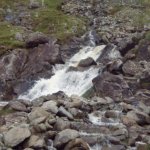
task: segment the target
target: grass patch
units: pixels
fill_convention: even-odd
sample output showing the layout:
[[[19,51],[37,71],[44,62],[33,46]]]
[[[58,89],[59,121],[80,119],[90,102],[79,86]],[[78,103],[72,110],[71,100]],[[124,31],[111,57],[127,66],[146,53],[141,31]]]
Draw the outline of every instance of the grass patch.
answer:
[[[135,16],[134,22],[135,20],[135,25],[138,27],[144,27],[142,26],[150,24],[150,7],[146,6],[148,7],[143,8],[141,13],[139,15]]]
[[[81,18],[79,18],[65,14],[59,9],[62,1],[60,0],[45,0],[44,7],[35,11],[32,13],[33,25],[35,31],[39,31],[48,34],[50,34],[61,40],[64,40],[69,37],[74,35],[78,35],[82,34],[85,30],[85,20]]]
[[[18,15],[20,14],[18,13],[22,13],[22,9],[19,8],[23,8],[23,11],[28,12],[30,15],[27,21],[28,24],[32,24],[31,25],[33,31],[38,31],[42,32],[46,34],[49,34],[63,41],[71,36],[75,35],[79,35],[83,34],[86,29],[85,20],[85,19],[74,16],[68,15],[63,13],[60,8],[61,4],[64,1],[62,0],[36,0],[40,2],[40,7],[36,9],[29,9],[29,0],[0,0],[0,21],[4,20],[5,12],[6,14],[6,9],[10,8],[12,11],[14,13]],[[2,42],[5,43],[9,45],[15,44],[17,45],[16,41],[8,41],[10,42],[5,41]],[[9,35],[12,36],[12,35],[13,34]]]
[[[14,26],[6,22],[1,22],[0,25],[0,46],[3,47],[1,46],[6,46],[11,49],[12,48],[20,47],[23,46],[23,43],[15,39],[15,36],[17,32],[22,32],[21,28],[17,27]],[[3,48],[0,48],[0,52],[1,50]]]
[[[111,9],[109,11],[109,15],[114,15],[118,12],[120,11],[125,7],[121,5],[117,5],[115,4],[113,5],[112,5]]]

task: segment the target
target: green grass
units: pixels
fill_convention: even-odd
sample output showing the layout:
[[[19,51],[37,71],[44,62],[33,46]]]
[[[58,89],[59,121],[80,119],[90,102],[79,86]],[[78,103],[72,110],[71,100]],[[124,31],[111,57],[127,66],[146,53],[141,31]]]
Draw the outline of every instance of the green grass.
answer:
[[[12,48],[14,48],[19,47],[23,45],[23,43],[15,39],[15,36],[17,32],[22,32],[21,28],[17,27],[14,26],[6,22],[0,22],[0,46],[3,47],[1,46],[6,46],[11,49]],[[0,50],[1,52],[1,48]]]
[[[44,2],[45,7],[37,10],[32,13],[33,22],[33,26],[35,30],[35,31],[39,31],[48,34],[50,34],[61,40],[63,40],[71,36],[75,35],[79,35],[83,33],[85,29],[85,21],[83,18],[79,18],[65,14],[60,10],[59,9],[60,6],[62,1],[60,0],[45,0],[45,4]]]
[[[63,41],[68,38],[75,35],[81,35],[85,30],[85,19],[74,16],[72,16],[65,14],[60,10],[60,5],[61,7],[62,0],[43,0],[44,4],[43,6],[42,4],[42,0],[38,0],[41,5],[41,7],[37,9],[29,9],[29,0],[0,0],[0,21],[2,22],[4,19],[5,13],[4,9],[5,10],[9,8],[13,11],[18,13],[19,11],[18,6],[22,6],[25,10],[31,14],[29,18],[29,22],[27,23],[31,24],[33,32],[34,31],[39,31],[49,35],[51,35]],[[6,45],[15,46],[19,44],[18,41],[12,39],[16,30],[9,32],[10,28],[2,26],[0,24],[0,29],[4,28],[4,29],[1,34],[1,30],[0,32],[0,40],[1,40],[0,44]],[[11,28],[13,27],[12,25]],[[6,36],[5,34],[6,31]]]

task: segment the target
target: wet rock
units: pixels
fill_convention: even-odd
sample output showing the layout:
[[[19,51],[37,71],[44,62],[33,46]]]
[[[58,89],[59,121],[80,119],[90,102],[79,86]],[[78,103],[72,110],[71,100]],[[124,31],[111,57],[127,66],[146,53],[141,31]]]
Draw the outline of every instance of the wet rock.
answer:
[[[92,59],[94,58],[89,57],[85,59],[84,59],[79,62],[78,66],[83,67],[88,67],[92,65],[96,65],[96,62]]]
[[[18,101],[13,101],[9,102],[10,109],[11,108],[18,111],[27,111],[27,110],[26,106],[22,103]]]
[[[70,150],[79,149],[86,150],[90,150],[88,144],[86,142],[79,138],[76,139],[71,141],[65,146],[64,150]]]
[[[54,146],[57,147],[61,147],[62,146],[71,140],[75,139],[75,138],[79,137],[79,134],[76,130],[66,129],[62,131],[57,134],[54,141]]]
[[[39,32],[34,32],[36,33],[31,33],[28,37],[28,39],[26,41],[26,47],[28,48],[32,48],[36,47],[40,44],[44,44],[49,42],[49,38],[45,35],[44,34]]]
[[[58,111],[57,102],[53,101],[46,101],[48,102],[44,102],[42,106],[43,110],[44,108],[45,110],[55,114],[57,114]]]
[[[73,120],[74,119],[72,114],[65,109],[65,108],[61,106],[59,109],[58,113],[62,115],[67,117],[68,119]]]
[[[21,143],[26,139],[29,137],[30,137],[31,133],[29,129],[26,127],[22,128],[24,127],[15,127],[11,129],[7,132],[5,133],[4,134],[4,142],[6,146],[8,146],[12,147],[16,146]]]
[[[36,119],[43,117],[46,117],[47,118],[51,116],[52,115],[43,109],[43,108],[38,107],[34,109],[30,112],[32,113],[29,113],[28,118],[30,122],[31,122]]]
[[[26,146],[29,147],[36,149],[41,149],[45,147],[46,146],[45,143],[44,139],[40,136],[34,135],[32,135],[27,142]]]

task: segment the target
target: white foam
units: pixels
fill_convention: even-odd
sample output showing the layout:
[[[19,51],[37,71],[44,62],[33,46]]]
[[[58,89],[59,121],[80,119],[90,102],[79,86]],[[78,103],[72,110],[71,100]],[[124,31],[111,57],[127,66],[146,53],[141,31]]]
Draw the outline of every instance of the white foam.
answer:
[[[76,54],[62,67],[58,66],[54,67],[54,72],[55,74],[49,79],[41,79],[35,83],[35,84],[27,93],[27,94],[19,96],[19,99],[23,99],[32,100],[41,96],[42,96],[55,93],[59,91],[62,91],[69,96],[74,95],[74,94],[77,95],[81,96],[82,95],[93,86],[92,81],[92,79],[96,77],[98,75],[99,71],[100,68],[93,66],[83,71],[66,71],[68,70],[70,66],[72,66],[76,67],[80,61],[80,60],[85,59],[89,57],[91,57],[96,61],[101,54],[103,49],[105,48],[105,45],[100,45],[102,46],[92,47],[88,47],[90,46],[85,47],[82,49]]]

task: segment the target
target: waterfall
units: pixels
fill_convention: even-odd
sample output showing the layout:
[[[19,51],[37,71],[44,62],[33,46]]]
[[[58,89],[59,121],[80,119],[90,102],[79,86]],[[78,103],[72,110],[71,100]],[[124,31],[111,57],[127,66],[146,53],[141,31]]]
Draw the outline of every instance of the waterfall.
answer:
[[[106,46],[104,45],[96,46],[95,41],[95,39],[91,31],[88,36],[89,38],[88,46],[83,47],[82,49],[71,58],[63,65],[55,65],[53,71],[54,69],[54,75],[49,79],[45,79],[43,78],[37,81],[36,82],[31,89],[29,89],[26,93],[19,96],[18,98],[20,99],[33,100],[41,96],[46,96],[46,95],[55,93],[59,91],[62,91],[69,96],[74,95],[82,96],[85,92],[92,88],[93,84],[92,83],[92,79],[96,77],[99,73],[102,68],[103,67],[96,66],[92,66],[79,70],[81,71],[76,70],[72,70],[70,69],[71,67],[78,68],[78,65],[81,60],[90,57],[94,59],[95,61],[99,58],[103,51]],[[112,53],[115,53],[114,49]],[[115,56],[116,58],[116,53]],[[113,56],[108,56],[111,57]]]
[[[54,75],[49,79],[41,79],[38,81],[36,81],[35,85],[25,94],[19,96],[19,99],[23,99],[32,100],[41,96],[42,96],[58,92],[58,91],[62,91],[69,96],[73,95],[74,94],[81,96],[82,95],[88,90],[92,87],[92,79],[96,77],[98,75],[100,68],[96,66],[92,66],[83,71],[69,71],[68,69],[71,67],[77,67],[80,60],[85,59],[89,57],[91,57],[96,61],[102,52],[102,51],[105,47],[105,45],[100,45],[102,46],[93,47],[95,46],[87,46],[82,49],[69,60],[64,66],[60,67],[60,65],[58,65],[54,66]]]

